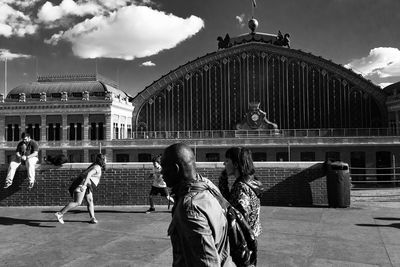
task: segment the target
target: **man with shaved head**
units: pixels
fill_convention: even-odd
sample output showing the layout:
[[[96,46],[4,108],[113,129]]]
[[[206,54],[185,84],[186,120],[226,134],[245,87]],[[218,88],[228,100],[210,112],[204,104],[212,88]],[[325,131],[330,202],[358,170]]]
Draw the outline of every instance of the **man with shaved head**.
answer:
[[[235,266],[231,259],[230,254],[228,235],[228,225],[225,213],[218,201],[208,189],[210,188],[219,192],[219,189],[209,180],[203,177],[197,173],[195,163],[195,157],[191,148],[184,144],[179,143],[170,146],[165,149],[161,162],[162,168],[162,173],[167,186],[172,188],[172,192],[175,196],[175,202],[172,212],[172,220],[168,230],[173,249],[173,266]]]

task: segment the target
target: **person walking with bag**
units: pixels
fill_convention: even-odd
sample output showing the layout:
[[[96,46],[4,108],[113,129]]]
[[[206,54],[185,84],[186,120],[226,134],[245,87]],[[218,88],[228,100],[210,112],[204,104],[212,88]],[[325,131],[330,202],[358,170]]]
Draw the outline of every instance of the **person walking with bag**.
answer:
[[[255,171],[251,153],[249,149],[242,147],[232,147],[225,152],[225,161],[224,163],[225,169],[219,179],[219,184],[218,186],[223,196],[229,201],[232,206],[242,213],[242,214],[251,228],[255,237],[258,237],[262,231],[260,220],[260,198],[263,191],[262,184],[255,176]],[[252,255],[251,264],[255,266],[257,262],[257,251]],[[229,188],[228,177],[234,177],[235,180],[230,190]]]
[[[229,267],[234,265],[230,254],[228,232],[228,224],[225,212],[210,190],[207,189],[211,188],[219,193],[217,186],[207,179],[202,177],[197,173],[195,165],[195,157],[191,148],[184,144],[180,143],[169,146],[165,150],[161,161],[162,169],[162,173],[167,186],[172,188],[175,197],[175,201],[172,211],[172,220],[168,229],[168,234],[171,240],[173,251],[173,261],[172,266],[176,266],[183,267],[188,266],[192,267],[201,266]]]
[[[73,198],[73,201],[69,203],[62,209],[58,212],[55,215],[60,223],[64,224],[63,216],[70,210],[77,207],[77,206],[81,205],[84,197],[87,203],[87,208],[91,218],[89,222],[94,224],[98,223],[94,213],[93,190],[92,185],[96,186],[99,184],[102,172],[105,168],[106,163],[106,159],[104,155],[100,153],[96,155],[94,162],[84,171],[81,173],[71,185],[69,189],[70,193]]]

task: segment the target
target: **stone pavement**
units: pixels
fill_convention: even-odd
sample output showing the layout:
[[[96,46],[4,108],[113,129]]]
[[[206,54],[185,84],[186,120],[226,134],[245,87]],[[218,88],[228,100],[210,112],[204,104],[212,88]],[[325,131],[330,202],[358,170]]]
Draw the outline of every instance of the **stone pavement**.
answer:
[[[150,266],[171,266],[171,245],[166,233],[171,215],[165,206],[158,206],[155,213],[145,214],[146,206],[117,206],[115,207],[96,207],[96,215],[100,224],[94,225],[86,223],[89,217],[86,210],[82,207],[65,215],[65,224],[61,225],[56,220],[54,214],[60,207],[0,207],[0,266]],[[354,191],[352,201],[352,207],[344,209],[286,207],[262,206],[262,223],[264,231],[259,240],[259,266],[400,266],[400,196],[384,202],[368,201],[367,195],[362,196],[361,191]]]

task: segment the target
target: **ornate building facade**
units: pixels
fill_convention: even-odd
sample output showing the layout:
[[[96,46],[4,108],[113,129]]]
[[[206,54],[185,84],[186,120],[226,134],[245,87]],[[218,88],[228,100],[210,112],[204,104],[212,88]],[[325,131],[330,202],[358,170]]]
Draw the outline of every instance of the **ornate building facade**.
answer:
[[[128,95],[122,91],[112,82],[98,75],[54,75],[39,77],[37,82],[21,85],[11,90],[5,98],[0,94],[0,141],[5,149],[0,151],[0,163],[9,162],[15,154],[15,149],[22,132],[29,132],[32,138],[40,142],[40,158],[43,159],[47,155],[66,154],[71,162],[89,162],[95,153],[99,151],[102,142],[114,139],[130,138],[132,134],[132,117],[133,107]],[[103,146],[102,150],[112,155],[109,147]]]

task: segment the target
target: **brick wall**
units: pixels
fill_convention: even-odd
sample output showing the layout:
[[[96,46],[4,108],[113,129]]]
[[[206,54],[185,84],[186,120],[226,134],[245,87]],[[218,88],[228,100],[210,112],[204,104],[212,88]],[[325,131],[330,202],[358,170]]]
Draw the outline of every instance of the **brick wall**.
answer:
[[[327,197],[326,179],[324,175],[323,164],[318,162],[255,162],[256,174],[265,186],[266,190],[262,198],[262,205],[291,205],[296,206],[327,205]],[[73,178],[89,165],[84,163],[73,163],[58,167],[47,165],[38,165],[36,172],[36,185],[30,192],[27,187],[26,171],[22,165],[17,172],[12,186],[7,189],[3,189],[7,169],[7,165],[0,165],[0,206],[43,206],[66,205],[71,199],[67,190]],[[123,164],[108,164],[99,185],[94,192],[94,199],[95,205],[148,205],[148,195],[152,181],[148,177],[152,170],[152,163],[125,163]],[[199,173],[217,183],[218,177],[223,169],[223,163],[198,163],[197,168]],[[168,204],[164,198],[156,197],[155,204]]]

